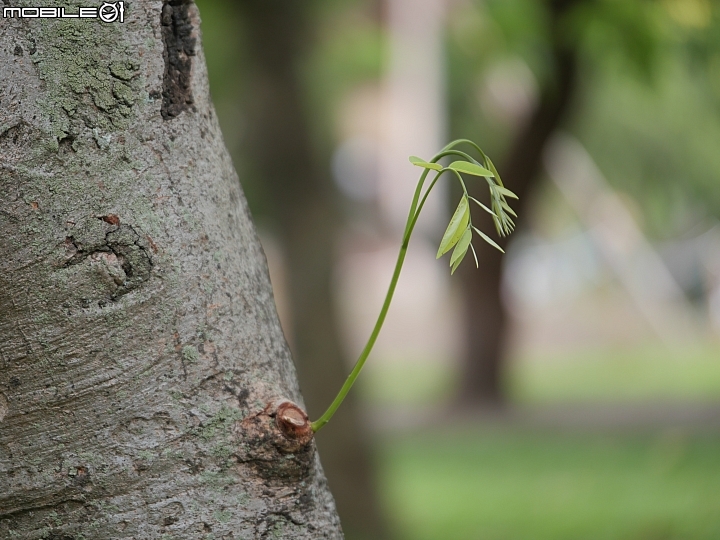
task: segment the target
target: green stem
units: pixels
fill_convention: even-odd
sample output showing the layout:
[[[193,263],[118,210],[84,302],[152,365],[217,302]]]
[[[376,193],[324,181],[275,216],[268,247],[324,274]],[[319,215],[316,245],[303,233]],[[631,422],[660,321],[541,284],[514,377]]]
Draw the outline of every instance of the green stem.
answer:
[[[468,154],[464,152],[457,150],[443,150],[435,156],[434,155],[433,162],[438,160],[443,157],[447,156],[454,155],[462,157],[468,161],[472,163],[477,163],[477,161]]]
[[[316,421],[312,422],[311,427],[315,433],[329,421],[341,404],[357,378],[376,341],[385,319],[397,284],[407,250],[411,229],[405,236],[401,247],[387,294],[380,313],[374,328],[370,336],[353,369],[334,400],[323,415]]]
[[[410,237],[429,194],[442,174],[451,169],[441,169],[423,195],[421,192],[430,169],[425,169],[421,175],[412,200],[400,250],[390,284],[381,310],[372,332],[366,344],[352,370],[334,400],[322,416],[311,424],[312,431],[316,432],[324,426],[333,416],[354,384],[368,357],[378,337],[384,322],[392,300],[406,255]],[[487,159],[481,149],[470,140],[461,139],[451,143],[435,156],[433,157],[432,162],[436,162],[443,157],[453,155],[461,157],[470,162],[477,162],[464,152],[452,148],[458,144],[468,143],[475,147],[482,155],[485,160]],[[457,171],[453,171],[461,183],[466,197],[467,191],[461,176]]]
[[[419,180],[414,193],[409,213],[406,224],[405,230],[403,234],[403,238],[408,235],[412,219],[416,212],[418,200],[421,194],[422,188],[427,176],[430,171],[429,169],[425,169],[422,174]]]
[[[486,155],[478,145],[472,141],[468,139],[458,139],[453,141],[444,147],[441,151],[446,151],[451,149],[461,144],[468,144],[472,146],[486,159]]]
[[[337,410],[352,387],[369,355],[378,337],[384,322],[392,300],[405,258],[411,234],[416,224],[417,220],[430,192],[433,188],[442,174],[450,169],[442,169],[435,177],[423,196],[421,202],[417,204],[424,181],[427,175],[427,170],[423,173],[416,189],[401,246],[390,284],[381,310],[372,332],[353,369],[330,406],[319,419],[311,423],[312,431],[316,432],[324,426],[332,417]]]

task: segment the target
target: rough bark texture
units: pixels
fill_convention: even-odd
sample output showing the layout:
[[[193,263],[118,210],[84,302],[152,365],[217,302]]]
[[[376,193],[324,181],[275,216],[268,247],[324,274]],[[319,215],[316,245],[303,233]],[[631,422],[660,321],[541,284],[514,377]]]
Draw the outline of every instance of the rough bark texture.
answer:
[[[332,277],[336,234],[342,223],[336,212],[337,195],[326,167],[318,167],[303,101],[305,93],[300,74],[300,64],[305,58],[313,34],[308,18],[313,6],[311,2],[296,0],[245,0],[239,3],[247,19],[249,55],[253,62],[253,72],[249,115],[250,133],[250,158],[268,193],[269,208],[281,242],[288,271],[292,338],[301,384],[311,416],[317,419],[332,401],[347,375],[332,295]],[[386,539],[387,533],[377,496],[366,430],[357,412],[354,397],[351,393],[331,424],[318,433],[318,445],[346,535],[350,538]]]
[[[501,299],[502,255],[496,250],[485,246],[479,254],[481,258],[479,270],[466,263],[462,269],[465,306],[465,327],[467,350],[464,361],[460,397],[464,403],[495,406],[504,403],[503,369],[506,352],[505,343],[508,327],[508,315]],[[549,0],[548,5],[548,33],[553,39],[552,48],[553,76],[543,88],[536,108],[513,142],[499,170],[504,183],[519,196],[519,201],[511,201],[520,218],[520,228],[527,208],[528,196],[541,173],[543,148],[566,115],[575,92],[577,69],[577,51],[573,44],[563,39],[566,35],[562,27],[563,17],[582,0]],[[477,212],[475,217],[481,230],[490,230],[494,228],[490,218],[485,212]],[[508,239],[504,238],[498,242],[504,248]]]
[[[0,20],[0,538],[73,540],[183,538],[342,538],[342,534],[313,443],[294,435],[304,416],[280,401],[301,402],[293,365],[277,319],[264,258],[210,103],[196,7],[187,1],[126,1],[125,23],[104,24],[96,20]]]

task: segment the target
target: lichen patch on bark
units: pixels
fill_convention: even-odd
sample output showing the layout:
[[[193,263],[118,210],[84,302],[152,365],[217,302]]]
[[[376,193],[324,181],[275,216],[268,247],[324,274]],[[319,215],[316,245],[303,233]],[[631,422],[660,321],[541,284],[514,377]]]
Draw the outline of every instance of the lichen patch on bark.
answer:
[[[83,127],[98,128],[108,132],[126,128],[138,111],[136,105],[140,99],[145,80],[141,75],[139,62],[134,58],[129,45],[116,25],[80,24],[72,20],[49,20],[43,25],[33,25],[31,31],[38,45],[36,53],[30,56],[48,90],[39,104],[53,123],[53,133],[59,141]],[[112,48],[107,47],[108,42],[114,43]]]

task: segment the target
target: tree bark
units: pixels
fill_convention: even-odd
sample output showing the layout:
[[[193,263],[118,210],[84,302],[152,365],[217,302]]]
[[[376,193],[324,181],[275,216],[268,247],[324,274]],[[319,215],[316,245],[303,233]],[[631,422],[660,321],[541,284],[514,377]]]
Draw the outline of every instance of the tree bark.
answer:
[[[498,406],[505,401],[503,374],[506,352],[505,346],[508,329],[508,315],[501,298],[502,254],[494,249],[484,246],[479,253],[479,270],[467,264],[461,269],[465,317],[466,351],[461,379],[460,400],[467,404]],[[561,25],[564,17],[582,0],[550,0],[548,4],[548,35],[552,36],[552,49],[553,75],[542,90],[538,104],[528,120],[511,144],[509,152],[498,169],[504,182],[520,199],[511,203],[520,218],[518,225],[522,228],[527,209],[528,195],[539,180],[542,166],[542,153],[546,143],[562,122],[572,102],[577,82],[577,52],[575,44],[568,41]],[[494,230],[490,215],[479,211],[475,217],[481,230]],[[508,239],[503,238],[498,243],[505,249]]]
[[[209,100],[197,10],[190,1],[126,1],[125,23],[104,24],[97,20],[0,19],[0,435],[0,538],[75,540],[189,538],[342,538],[340,527],[302,410],[282,400],[302,404],[292,361],[276,316],[265,260]]]
[[[296,0],[245,0],[240,3],[247,19],[249,55],[253,62],[250,117],[249,156],[260,178],[268,206],[282,246],[288,277],[291,340],[297,362],[300,380],[311,416],[318,418],[331,402],[347,376],[332,289],[334,246],[342,221],[337,211],[338,197],[326,167],[320,166],[304,104],[306,93],[299,70],[314,36],[308,16],[313,4]],[[319,432],[317,441],[346,535],[350,538],[384,539],[387,534],[376,491],[366,429],[358,414],[354,395],[349,395],[332,424]]]

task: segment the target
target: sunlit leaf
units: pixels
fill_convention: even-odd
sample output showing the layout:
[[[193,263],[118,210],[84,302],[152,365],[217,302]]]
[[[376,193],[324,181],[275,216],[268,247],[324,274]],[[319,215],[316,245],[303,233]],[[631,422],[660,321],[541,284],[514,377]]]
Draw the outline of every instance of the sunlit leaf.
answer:
[[[451,275],[454,274],[454,273],[461,263],[463,259],[459,259],[452,267],[451,265]]]
[[[484,157],[489,169],[493,174],[495,178],[499,185],[503,185],[502,181],[498,172],[496,168],[490,158],[483,154]]]
[[[469,199],[473,201],[478,205],[484,210],[490,214],[494,216],[497,216],[495,212],[494,212],[489,208],[485,205],[473,197],[469,197]]]
[[[508,189],[503,186],[497,185],[496,184],[495,189],[503,195],[514,199],[518,199],[518,196],[514,193]]]
[[[497,232],[501,236],[506,236],[512,232],[514,228],[514,224],[512,220],[505,214],[503,214],[500,221],[495,223]]]
[[[493,217],[493,220],[496,230],[501,236],[504,235],[504,227],[502,222],[497,217]]]
[[[426,161],[418,157],[414,156],[410,156],[409,161],[414,165],[421,167],[438,171],[442,170],[442,165],[435,163],[426,162]]]
[[[470,227],[467,227],[461,237],[452,253],[450,262],[452,275],[464,258],[471,243],[472,235]]]
[[[488,236],[475,227],[473,227],[473,230],[480,235],[483,240],[503,253],[504,253],[504,250],[494,241]]]
[[[458,205],[444,234],[437,253],[437,259],[446,253],[459,241],[468,225],[470,218],[470,212],[467,198],[463,196]]]
[[[517,215],[514,210],[510,207],[506,201],[502,200],[499,202],[503,209],[512,215],[516,217],[517,217]]]
[[[455,161],[447,167],[458,172],[465,173],[477,176],[490,177],[494,177],[494,173],[487,169],[479,165],[465,161]]]

